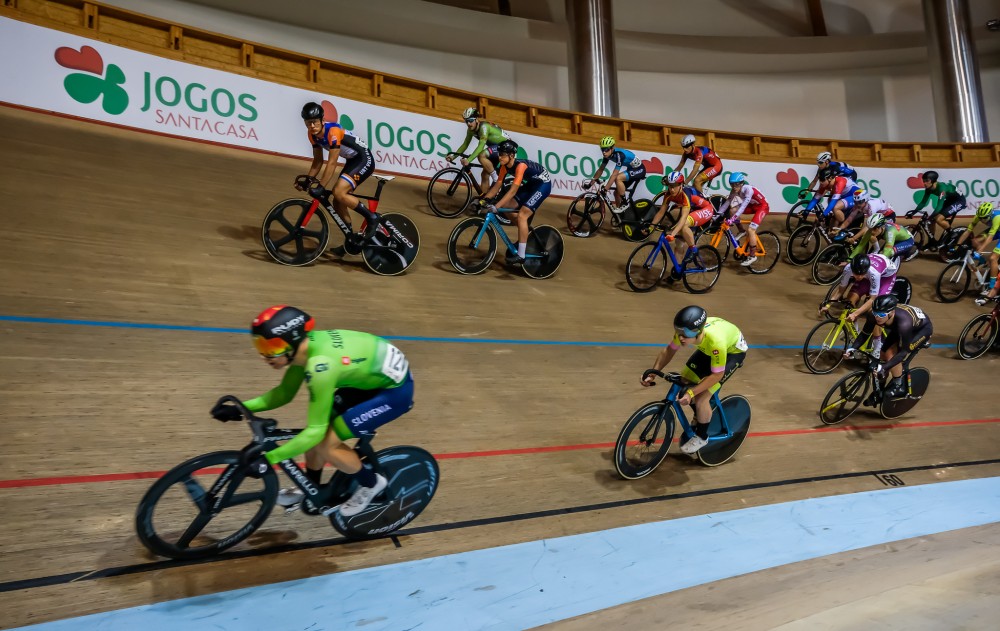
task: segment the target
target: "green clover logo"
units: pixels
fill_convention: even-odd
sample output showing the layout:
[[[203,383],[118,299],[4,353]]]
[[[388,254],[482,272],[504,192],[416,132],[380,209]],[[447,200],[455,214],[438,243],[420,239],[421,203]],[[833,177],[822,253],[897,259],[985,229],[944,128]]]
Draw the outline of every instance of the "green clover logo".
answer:
[[[785,186],[782,190],[782,197],[786,203],[794,205],[795,203],[799,201],[799,192],[807,187],[809,183],[808,179],[802,176],[799,181],[798,185]],[[812,194],[808,194],[804,199],[808,200],[812,198]]]
[[[125,111],[129,102],[128,93],[121,87],[126,81],[124,73],[117,65],[109,64],[105,73],[103,59],[95,49],[89,46],[83,46],[79,51],[71,48],[61,47],[55,51],[56,62],[63,67],[83,71],[68,75],[64,80],[64,87],[71,98],[78,102],[88,104],[102,98],[102,107],[107,114],[118,115]]]

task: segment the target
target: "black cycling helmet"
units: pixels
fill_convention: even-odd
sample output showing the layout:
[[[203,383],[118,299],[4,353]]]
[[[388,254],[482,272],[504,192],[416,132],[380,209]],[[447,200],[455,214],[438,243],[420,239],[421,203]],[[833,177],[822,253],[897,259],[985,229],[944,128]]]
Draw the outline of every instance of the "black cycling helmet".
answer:
[[[932,170],[933,171],[928,171],[923,174],[922,179],[924,181],[933,183],[938,181],[939,175],[937,172]]]
[[[866,254],[860,254],[852,259],[850,264],[852,273],[856,275],[862,275],[867,274],[871,265],[870,257]]]
[[[700,306],[691,305],[680,310],[675,316],[673,324],[675,329],[681,337],[694,338],[701,334],[707,319],[707,312]]]
[[[517,143],[513,141],[508,139],[500,143],[497,148],[498,154],[516,155],[518,148]]]
[[[300,344],[306,337],[307,333],[313,329],[315,323],[313,318],[304,312],[297,308],[285,305],[277,305],[268,308],[259,314],[253,321],[251,327],[251,333],[255,347],[262,356],[269,357],[278,357],[286,354],[292,360]]]
[[[898,297],[890,293],[876,298],[873,303],[872,310],[876,315],[881,314],[879,317],[884,317],[884,315],[888,315],[899,303]]]
[[[320,119],[321,121],[324,117],[324,112],[323,108],[320,104],[313,102],[308,102],[303,107],[301,111],[301,116],[303,120]]]
[[[828,167],[830,166],[824,168],[821,172],[820,178],[823,180],[829,179],[838,176],[838,169],[834,167]]]

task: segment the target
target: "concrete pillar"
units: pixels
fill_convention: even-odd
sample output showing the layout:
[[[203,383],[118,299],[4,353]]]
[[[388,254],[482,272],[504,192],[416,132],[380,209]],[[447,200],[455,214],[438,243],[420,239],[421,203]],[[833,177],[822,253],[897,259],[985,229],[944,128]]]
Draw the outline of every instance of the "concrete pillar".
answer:
[[[619,117],[618,88],[615,58],[612,0],[565,0],[569,35],[569,70],[571,107],[577,111],[612,117]]]
[[[922,0],[925,23],[938,137],[939,142],[989,142],[978,63],[970,28],[968,0]]]

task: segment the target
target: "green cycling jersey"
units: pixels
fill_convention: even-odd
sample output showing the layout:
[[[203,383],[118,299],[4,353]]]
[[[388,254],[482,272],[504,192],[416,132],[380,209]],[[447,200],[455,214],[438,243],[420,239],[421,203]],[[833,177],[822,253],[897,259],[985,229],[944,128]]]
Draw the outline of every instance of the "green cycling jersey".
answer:
[[[981,221],[987,224],[987,230],[983,233],[988,239],[992,240],[997,235],[1000,230],[1000,212],[994,211],[990,216],[985,219],[980,219],[978,216],[974,217],[967,227],[967,230],[972,231],[975,226]]]
[[[891,258],[897,255],[894,250],[895,244],[900,243],[913,238],[908,229],[895,223],[886,223],[884,229],[883,237],[885,241],[882,252],[886,257]],[[864,253],[868,253],[871,239],[871,232],[866,230],[857,244],[850,252],[849,258],[853,259],[859,254]]]
[[[272,464],[300,455],[321,442],[326,435],[332,420],[334,395],[338,388],[347,387],[365,390],[391,389],[402,385],[408,374],[408,363],[402,352],[384,339],[367,333],[345,330],[310,331],[306,348],[307,360],[304,366],[289,366],[280,384],[266,393],[243,403],[249,410],[256,413],[281,407],[291,401],[305,379],[310,393],[306,428],[291,440],[266,454],[267,460]]]
[[[955,185],[939,181],[929,188],[924,190],[924,194],[917,206],[915,210],[919,211],[929,203],[932,196],[937,196],[943,201],[950,197],[956,197],[960,196]]]
[[[487,144],[497,145],[509,138],[506,132],[496,124],[481,120],[476,130],[469,129],[465,140],[460,148],[455,153],[461,154],[471,142],[473,138],[478,136],[479,140],[478,146],[468,157],[469,161],[475,160],[483,150]]]
[[[744,353],[748,350],[748,346],[739,328],[735,325],[719,317],[708,317],[704,326],[702,340],[697,344],[696,349],[711,358],[711,371],[715,373],[724,371],[726,367],[727,356],[731,354]],[[669,347],[676,350],[681,346],[679,336],[676,332]]]

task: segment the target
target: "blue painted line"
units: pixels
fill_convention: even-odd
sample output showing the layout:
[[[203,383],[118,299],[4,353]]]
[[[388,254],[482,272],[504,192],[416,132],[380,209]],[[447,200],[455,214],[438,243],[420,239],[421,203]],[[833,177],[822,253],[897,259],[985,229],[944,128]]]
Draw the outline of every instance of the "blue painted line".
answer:
[[[889,489],[776,504],[518,544],[154,604],[27,627],[36,631],[62,631],[86,628],[106,631],[243,630],[260,629],[363,628],[367,631],[402,629],[522,630],[669,592],[779,566],[856,549],[1000,521],[1000,478],[986,478]]]
[[[637,342],[533,340],[504,339],[498,338],[444,337],[407,336],[397,335],[382,335],[386,339],[392,340],[422,342],[516,345],[566,346],[589,347],[638,347],[661,348],[666,342],[645,343]],[[120,322],[0,315],[0,321],[27,323],[123,328],[201,332],[246,334],[248,330],[240,328],[213,327],[148,323]],[[749,349],[781,350],[802,349],[801,345],[775,344],[750,344]],[[951,345],[936,344],[931,347],[951,347]]]

